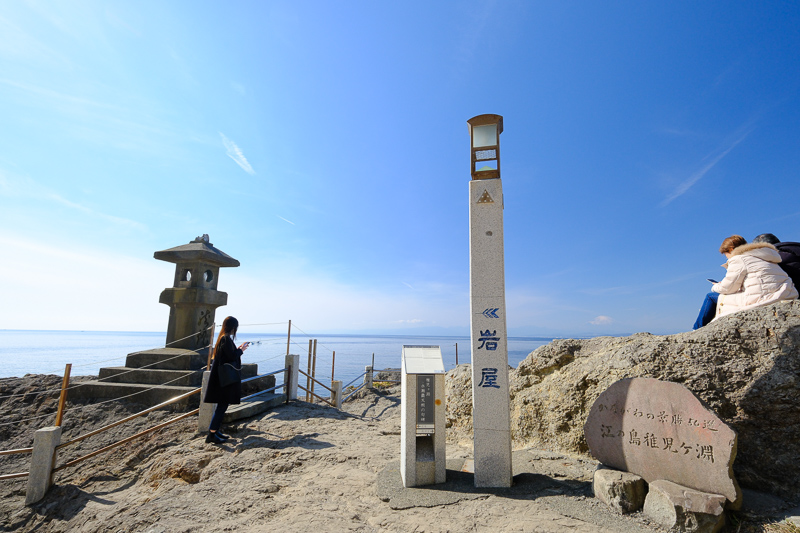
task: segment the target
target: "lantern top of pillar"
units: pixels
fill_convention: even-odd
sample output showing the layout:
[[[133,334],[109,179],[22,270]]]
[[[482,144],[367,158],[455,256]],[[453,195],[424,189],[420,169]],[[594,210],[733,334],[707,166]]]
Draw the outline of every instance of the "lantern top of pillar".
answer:
[[[497,124],[497,131],[498,135],[503,132],[503,118],[501,115],[493,114],[482,114],[472,118],[467,121],[470,134],[471,136],[473,127],[488,125]]]
[[[154,258],[160,260],[173,263],[200,262],[219,267],[236,267],[240,266],[240,262],[216,248],[210,243],[208,235],[204,235],[195,239],[189,243],[154,253]]]

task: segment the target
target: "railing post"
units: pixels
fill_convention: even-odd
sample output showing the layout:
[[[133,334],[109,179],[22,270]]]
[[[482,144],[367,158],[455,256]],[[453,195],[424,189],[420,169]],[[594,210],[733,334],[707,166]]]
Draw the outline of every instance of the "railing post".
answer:
[[[300,356],[296,354],[288,354],[285,359],[284,383],[286,387],[287,400],[297,400],[298,396],[299,370]]]
[[[373,386],[373,367],[371,366],[366,366],[365,368],[364,385],[368,388],[372,388]]]
[[[205,396],[210,378],[211,371],[207,370],[203,372],[198,418],[198,432],[202,434],[207,432],[209,430],[210,424],[216,404],[206,403],[202,400]]]
[[[316,377],[315,373],[316,369],[317,349],[317,339],[314,339],[313,346],[313,355],[312,366],[310,374],[312,379],[310,383],[311,401],[312,403],[316,403],[314,395],[315,383]]]
[[[311,384],[311,374],[312,376],[311,368],[311,364],[312,350],[313,340],[309,338],[308,355],[308,361],[306,375],[307,373],[306,385],[305,390],[306,388],[306,402],[309,402],[311,398],[310,394]]]
[[[339,380],[333,380],[331,388],[332,390],[331,401],[337,409],[341,409],[343,400],[342,389],[343,383]]]
[[[60,442],[62,430],[60,426],[43,428],[35,432],[26,492],[25,504],[30,505],[38,502],[46,495],[47,491],[52,484],[52,475],[54,464],[56,447]]]
[[[66,402],[71,370],[71,364],[66,364],[62,384],[57,413],[56,419],[55,426],[62,426],[63,414]]]

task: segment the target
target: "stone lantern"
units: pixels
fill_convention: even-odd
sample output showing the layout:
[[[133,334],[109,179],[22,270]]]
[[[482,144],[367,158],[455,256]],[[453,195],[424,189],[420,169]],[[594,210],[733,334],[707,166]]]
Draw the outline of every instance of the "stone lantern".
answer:
[[[231,257],[213,246],[209,241],[209,236],[205,234],[187,244],[154,253],[154,258],[176,264],[173,287],[165,289],[160,295],[159,302],[170,306],[170,312],[165,347],[198,350],[208,345],[211,341],[212,332],[210,328],[215,323],[215,311],[217,307],[227,305],[227,293],[216,290],[220,267],[240,267],[239,261]]]

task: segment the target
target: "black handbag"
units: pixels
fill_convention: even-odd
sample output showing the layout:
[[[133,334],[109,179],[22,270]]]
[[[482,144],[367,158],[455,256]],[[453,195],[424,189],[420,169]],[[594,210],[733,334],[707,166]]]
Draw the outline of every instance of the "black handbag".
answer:
[[[220,385],[224,387],[241,382],[241,368],[237,368],[233,363],[226,363],[218,366],[218,373]]]

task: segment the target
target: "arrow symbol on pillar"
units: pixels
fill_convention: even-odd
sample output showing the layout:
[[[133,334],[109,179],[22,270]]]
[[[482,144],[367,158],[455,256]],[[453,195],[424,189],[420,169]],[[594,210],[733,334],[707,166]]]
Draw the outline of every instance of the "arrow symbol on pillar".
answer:
[[[498,314],[497,316],[497,310],[498,312],[499,308],[489,308],[485,310],[484,310],[482,314],[486,317],[489,318],[499,318]]]

